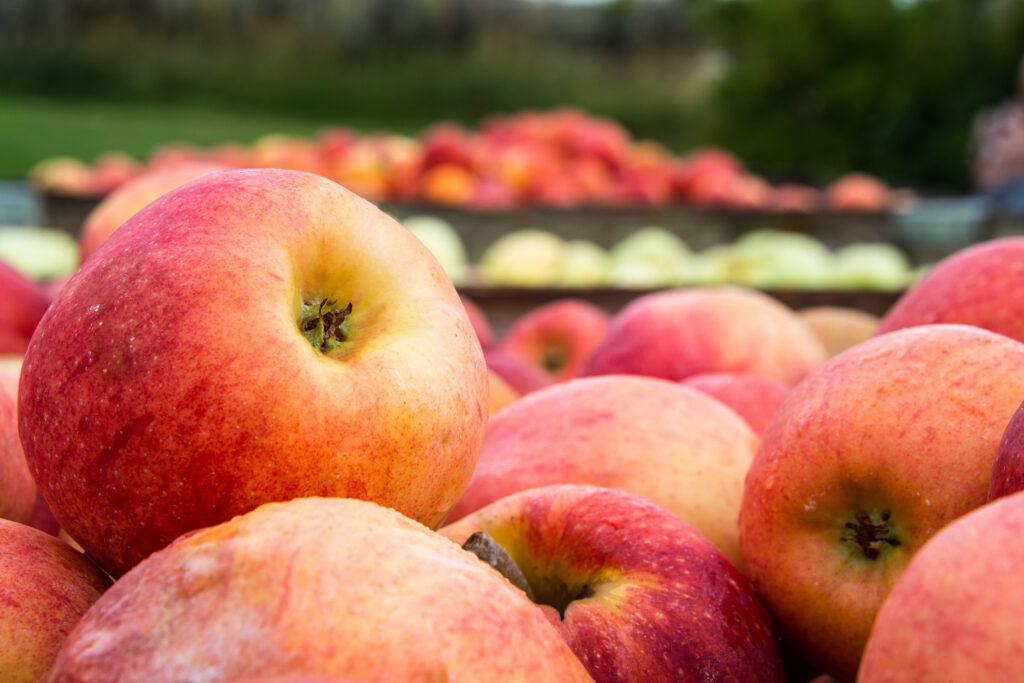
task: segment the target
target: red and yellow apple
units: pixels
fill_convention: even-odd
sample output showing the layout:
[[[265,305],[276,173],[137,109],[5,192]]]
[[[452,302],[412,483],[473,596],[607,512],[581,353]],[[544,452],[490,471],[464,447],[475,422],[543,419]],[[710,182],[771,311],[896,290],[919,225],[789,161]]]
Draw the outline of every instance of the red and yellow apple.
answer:
[[[43,318],[24,359],[19,398],[20,433],[27,460],[41,492],[62,527],[115,576],[188,530],[215,524],[268,502],[312,495],[353,497],[380,502],[428,525],[437,525],[459,497],[473,470],[488,415],[488,383],[482,352],[454,287],[426,248],[399,224],[343,187],[313,174],[258,168],[209,174],[161,197],[131,218],[75,275]]]
[[[24,352],[37,324],[50,303],[50,299],[39,285],[0,259],[0,354],[20,354]]]
[[[1001,437],[996,459],[993,467],[988,499],[992,501],[1000,497],[1024,490],[1024,402],[1014,413],[1007,424]]]
[[[786,676],[769,614],[757,598],[750,583],[705,537],[667,510],[637,495],[605,488],[574,485],[555,485],[524,490],[499,500],[438,532],[461,545],[478,532],[484,532],[506,551],[525,578],[535,600],[596,681],[786,681]]]
[[[878,317],[870,313],[853,308],[829,305],[801,309],[797,313],[819,338],[823,344],[830,358],[851,347],[874,336],[880,321]]]
[[[36,497],[36,487],[25,459],[19,438],[16,405],[13,399],[7,395],[6,391],[0,391],[0,519],[11,520],[28,525],[32,520]]]
[[[60,650],[50,674],[51,680],[231,680],[274,675],[346,676],[354,680],[424,681],[428,680],[589,681],[585,669],[536,605],[492,568],[447,539],[394,511],[365,501],[335,498],[305,498],[266,506],[222,524],[188,534],[150,556],[122,577],[86,614]]]
[[[691,376],[683,380],[683,384],[709,395],[735,411],[741,416],[759,437],[764,431],[777,410],[788,395],[791,387],[783,382],[767,377],[744,373],[704,373]]]
[[[624,490],[653,500],[692,525],[739,567],[740,563],[736,523],[744,478],[756,447],[757,436],[735,412],[695,389],[659,379],[634,376],[607,376],[569,380],[520,398],[491,418],[473,479],[448,519],[454,521],[516,491],[551,484],[587,484]]]
[[[895,332],[868,340],[835,357],[795,387],[766,430],[746,480],[739,518],[740,545],[747,572],[788,640],[813,663],[840,680],[853,680],[878,608],[917,550],[944,525],[986,502],[992,469],[1003,430],[1024,396],[1024,343],[967,325],[929,325]]]
[[[33,683],[44,679],[65,639],[85,612],[110,585],[110,580],[84,556],[56,538],[16,522],[0,519],[0,606],[0,677],[7,683]]]
[[[608,327],[610,316],[603,310],[585,300],[568,298],[554,301],[537,307],[525,313],[515,320],[504,336],[501,347],[535,365],[548,374],[556,381],[565,381],[576,376],[593,351],[603,338]]]
[[[538,366],[504,348],[497,347],[484,350],[484,356],[488,370],[502,379],[521,396],[544,388],[551,385],[554,381],[552,377]]]

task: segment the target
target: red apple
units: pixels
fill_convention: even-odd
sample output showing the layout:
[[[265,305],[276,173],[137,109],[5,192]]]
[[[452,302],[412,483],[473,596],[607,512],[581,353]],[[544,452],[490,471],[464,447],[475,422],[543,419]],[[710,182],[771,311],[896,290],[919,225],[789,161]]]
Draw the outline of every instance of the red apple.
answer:
[[[889,209],[892,202],[891,193],[887,185],[878,179],[868,174],[862,173],[849,173],[834,181],[825,191],[827,204],[830,208],[840,211],[884,211]]]
[[[961,325],[930,325],[896,332],[865,341],[829,361],[794,388],[766,430],[747,478],[739,517],[741,550],[749,575],[788,639],[813,663],[840,680],[853,680],[876,613],[891,588],[917,550],[945,524],[986,502],[991,472],[1003,430],[1024,395],[1024,344],[979,328]]]
[[[17,391],[23,359],[23,354],[5,354],[0,356],[0,393],[5,393],[16,406],[17,403]]]
[[[799,184],[789,183],[784,183],[773,187],[768,203],[768,208],[776,211],[805,213],[816,210],[821,202],[820,192],[816,188]]]
[[[523,395],[539,390],[551,385],[554,380],[544,371],[534,364],[503,348],[493,348],[483,351],[487,367],[492,373],[497,375],[510,385],[518,394]]]
[[[489,349],[495,345],[496,336],[488,316],[484,309],[472,300],[462,296],[461,300],[465,309],[474,332],[482,348],[485,350]]]
[[[0,261],[0,354],[20,354],[24,352],[37,324],[50,303],[50,299],[38,284],[10,266],[5,261]]]
[[[993,468],[988,497],[989,501],[1024,490],[1024,402],[1014,413],[1004,430],[1001,438],[996,460]]]
[[[614,317],[602,343],[597,347],[582,371],[583,375],[626,373],[680,380],[695,374],[711,372],[741,372],[771,377],[789,384],[795,383],[827,358],[819,340],[795,313],[776,300],[757,291],[733,287],[705,287],[668,290],[644,295],[635,299]]]
[[[563,381],[577,376],[583,365],[603,338],[608,328],[610,317],[608,313],[594,305],[580,299],[567,298],[554,301],[537,307],[520,316],[511,326],[503,339],[501,347],[539,367],[556,381]]]
[[[79,237],[81,258],[84,262],[113,232],[138,211],[162,195],[208,173],[227,170],[227,166],[213,161],[195,160],[171,164],[164,164],[139,175],[110,194],[91,211],[82,226]]]
[[[1016,494],[980,508],[952,522],[930,539],[912,560],[882,606],[868,640],[858,679],[860,683],[942,681],[1019,681],[1024,664],[1024,650],[1020,642],[1021,615],[1024,611],[1024,592],[1021,587],[1020,569],[1024,564],[1024,494]]]
[[[487,374],[481,351],[457,294],[436,260],[411,233],[376,208],[328,179],[302,172],[262,169],[211,173],[163,196],[128,220],[74,276],[42,320],[25,357],[20,389],[20,431],[27,458],[42,495],[63,527],[111,573],[118,575],[186,531],[224,521],[266,502],[313,495],[357,497],[390,506],[429,525],[437,525],[458,498],[475,465],[488,414]]]
[[[830,358],[853,346],[874,336],[878,328],[880,321],[878,317],[864,311],[846,307],[826,305],[798,310],[798,314],[822,342]]]
[[[527,596],[479,559],[418,523],[373,503],[350,499],[307,498],[267,505],[230,521],[183,536],[127,573],[90,609],[66,641],[51,670],[51,680],[140,681],[171,680],[225,680],[272,675],[346,676],[356,680],[494,680],[589,681],[582,665]]]
[[[961,323],[979,326],[1024,341],[1024,299],[1016,295],[1024,286],[1024,236],[1015,236],[988,241],[965,248],[939,262],[898,300],[882,319],[877,332],[881,334],[910,326],[935,323]]]
[[[489,371],[489,395],[490,399],[489,408],[489,414],[493,415],[506,406],[519,398],[520,394],[514,389],[503,379],[493,371]]]
[[[747,423],[756,434],[760,436],[792,388],[781,381],[766,377],[744,373],[705,373],[691,376],[683,380],[683,384],[709,395],[737,412]]]
[[[28,525],[32,520],[36,497],[36,487],[24,456],[18,433],[16,403],[4,392],[0,392],[0,519],[11,520]]]
[[[82,555],[52,536],[18,523],[0,519],[0,606],[0,672],[6,683],[28,683],[43,680],[64,640],[84,613],[110,585],[110,580]]]
[[[769,614],[757,598],[748,580],[701,534],[667,510],[637,495],[592,486],[556,485],[522,491],[502,499],[439,531],[460,545],[481,530],[502,546],[523,574],[535,600],[596,681],[786,681],[786,677]]]
[[[489,424],[477,467],[467,490],[450,515],[452,522],[516,491],[552,484],[587,484],[624,490],[653,500],[695,527],[739,566],[736,522],[744,477],[756,447],[757,437],[735,412],[694,389],[650,377],[608,376],[570,380],[520,398],[494,416]]]

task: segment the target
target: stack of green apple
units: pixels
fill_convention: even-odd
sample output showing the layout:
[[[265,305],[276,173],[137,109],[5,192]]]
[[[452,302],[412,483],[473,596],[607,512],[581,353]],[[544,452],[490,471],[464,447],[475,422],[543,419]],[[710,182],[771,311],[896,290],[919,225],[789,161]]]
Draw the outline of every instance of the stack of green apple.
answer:
[[[58,681],[188,680],[785,681],[827,674],[841,680],[1011,680],[1024,665],[1017,643],[1024,606],[1018,578],[1024,559],[1024,302],[1024,237],[1000,240],[957,253],[915,284],[870,333],[833,352],[807,316],[748,286],[688,286],[643,294],[609,318],[578,303],[554,305],[492,344],[550,372],[550,384],[489,415],[488,359],[465,306],[441,263],[415,233],[444,244],[428,221],[405,227],[339,185],[312,173],[263,169],[209,173],[156,199],[114,232],[56,295],[30,336],[15,387],[0,388],[0,679]],[[621,251],[672,263],[671,244],[629,241]],[[41,529],[45,511],[60,528],[61,539]],[[744,248],[762,254],[764,235],[752,235]],[[795,249],[774,259],[790,268]]]

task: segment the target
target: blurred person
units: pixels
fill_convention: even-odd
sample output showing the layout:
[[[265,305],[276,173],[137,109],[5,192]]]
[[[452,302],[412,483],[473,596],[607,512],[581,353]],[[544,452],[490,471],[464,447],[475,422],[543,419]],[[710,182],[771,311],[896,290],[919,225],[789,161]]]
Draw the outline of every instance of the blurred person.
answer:
[[[1018,73],[1016,98],[997,107],[979,112],[975,117],[972,129],[972,180],[976,190],[990,195],[997,207],[1001,207],[1015,214],[1024,215],[1024,59],[1022,59]]]

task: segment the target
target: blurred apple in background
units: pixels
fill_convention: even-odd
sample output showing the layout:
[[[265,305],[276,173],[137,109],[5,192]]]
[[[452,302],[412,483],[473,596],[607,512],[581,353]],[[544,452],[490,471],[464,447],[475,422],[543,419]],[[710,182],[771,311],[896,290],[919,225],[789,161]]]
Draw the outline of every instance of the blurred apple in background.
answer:
[[[609,324],[610,314],[588,302],[580,299],[567,298],[558,300],[536,307],[518,317],[509,328],[502,341],[501,347],[535,365],[548,374],[556,381],[564,381],[577,376],[581,368],[604,337]]]
[[[895,245],[879,242],[870,243],[866,242],[844,246],[836,250],[835,255],[836,262],[833,283],[836,288],[871,289],[898,291],[908,286],[912,280],[912,269],[906,255]]]
[[[0,605],[0,670],[3,680],[9,683],[32,683],[44,679],[65,639],[84,613],[110,585],[110,580],[85,557],[54,537],[18,523],[0,519]]]
[[[292,171],[252,169],[208,174],[159,198],[130,219],[85,263],[44,316],[26,352],[19,393],[20,434],[35,482],[61,525],[106,569],[117,576],[185,531],[221,522],[269,501],[315,495],[369,498],[431,525],[438,523],[459,497],[474,467],[488,416],[489,396],[483,354],[453,285],[421,242],[373,205],[323,177]]]
[[[496,286],[539,287],[549,286],[557,280],[562,267],[566,244],[563,239],[547,231],[536,229],[523,229],[506,233],[489,246],[481,257],[480,274],[485,283]]]
[[[741,549],[747,572],[787,638],[810,661],[840,680],[853,680],[874,618],[886,595],[919,548],[944,525],[986,502],[1001,434],[1024,395],[1024,343],[967,325],[931,325],[895,332],[868,340],[835,357],[796,386],[769,424],[747,476],[739,519]]]
[[[551,375],[546,372],[533,362],[525,359],[505,348],[497,347],[483,350],[487,368],[490,372],[499,376],[520,395],[528,394],[551,385],[554,381]]]
[[[21,368],[24,356],[18,352],[11,354],[0,354],[0,393],[5,393],[17,406],[17,392]]]
[[[814,332],[822,342],[830,358],[851,347],[874,336],[880,321],[877,316],[854,308],[835,306],[818,306],[799,310],[797,313]]]
[[[133,178],[105,197],[87,216],[79,232],[80,259],[84,261],[91,254],[119,227],[128,219],[151,202],[164,194],[208,173],[227,170],[227,165],[202,159],[175,163],[164,163]]]
[[[489,369],[489,395],[490,399],[489,410],[489,414],[493,415],[506,406],[520,397],[519,393],[499,375],[495,372]]]
[[[610,252],[612,262],[611,277],[612,283],[618,286],[641,288],[655,287],[675,284],[679,282],[691,251],[682,239],[665,229],[657,226],[647,226],[636,230],[613,247]]]
[[[735,411],[751,428],[758,436],[762,434],[773,416],[789,393],[792,387],[776,379],[745,373],[706,373],[691,376],[683,380],[683,384],[709,395]]]
[[[552,484],[586,484],[620,489],[648,498],[681,517],[714,543],[735,565],[740,566],[736,522],[744,478],[756,447],[757,436],[735,412],[700,391],[671,382],[645,377],[613,376],[570,380],[520,398],[493,417],[488,427],[478,464],[468,488],[447,519],[453,522],[503,497],[522,490]]]
[[[1024,550],[1020,541],[1024,533],[1024,493],[1018,493],[980,508],[952,522],[933,536],[915,556],[881,607],[867,643],[858,679],[859,683],[946,681],[1018,681],[1024,668],[1024,652],[1020,645],[1021,615],[1024,611],[1024,592],[1020,579]]]
[[[355,680],[531,680],[556,682],[588,680],[584,667],[528,597],[485,563],[420,524],[377,504],[351,499],[308,498],[264,506],[222,524],[188,534],[145,560],[122,578],[87,612],[59,652],[50,675],[57,680],[228,680],[259,675],[343,675]]]
[[[86,197],[94,197],[102,194],[95,185],[92,166],[78,159],[65,156],[58,156],[42,160],[33,166],[28,174],[30,180],[40,191],[68,195]]]
[[[614,316],[604,340],[596,349],[582,371],[582,375],[634,374],[680,380],[696,374],[711,372],[745,372],[774,378],[793,385],[826,359],[824,348],[814,334],[794,312],[776,300],[758,291],[734,287],[677,288],[637,297]]]
[[[609,252],[596,243],[585,240],[570,240],[565,243],[560,270],[554,284],[563,287],[577,288],[598,287],[606,286],[612,283],[612,260]]]
[[[448,221],[432,216],[418,215],[407,218],[403,222],[404,226],[423,243],[437,259],[454,284],[459,285],[464,284],[468,277],[469,269],[467,254],[462,240]]]
[[[16,404],[5,392],[0,392],[0,519],[12,520],[27,525],[32,519],[36,497],[36,486],[28,467],[18,435]]]
[[[988,241],[960,250],[936,264],[893,305],[883,318],[878,329],[879,334],[911,326],[933,323],[961,323],[979,326],[1024,341],[1024,298],[1018,295],[1024,288],[1024,236],[1015,236]]]
[[[514,493],[439,531],[460,545],[482,530],[499,544],[523,574],[537,604],[597,681],[786,681],[770,616],[747,581],[710,541],[669,511],[639,496],[611,489],[576,485],[552,485]]]
[[[37,325],[50,304],[50,299],[43,291],[39,285],[0,259],[0,354],[20,354],[24,352]]]
[[[472,328],[482,348],[486,350],[494,346],[496,342],[496,335],[486,312],[480,305],[464,296],[459,296],[466,312]]]
[[[828,289],[834,276],[835,260],[831,251],[822,241],[810,235],[795,232],[767,229],[760,229],[746,233],[733,243],[729,252],[730,264],[730,278],[732,282],[759,288],[771,288]]]
[[[813,187],[794,183],[782,183],[773,188],[768,203],[769,208],[775,211],[805,213],[815,211],[822,205],[821,191]]]
[[[0,261],[5,262],[29,278],[38,281],[44,281],[63,278],[73,274],[79,265],[78,244],[74,237],[64,231],[40,227],[12,226],[0,226]]]
[[[825,193],[828,208],[839,211],[862,211],[873,212],[884,211],[890,208],[892,199],[890,190],[887,185],[880,180],[868,174],[862,173],[849,173],[837,179],[826,188]]]

